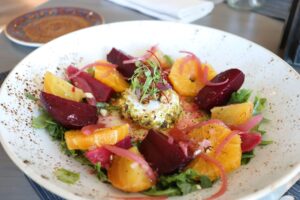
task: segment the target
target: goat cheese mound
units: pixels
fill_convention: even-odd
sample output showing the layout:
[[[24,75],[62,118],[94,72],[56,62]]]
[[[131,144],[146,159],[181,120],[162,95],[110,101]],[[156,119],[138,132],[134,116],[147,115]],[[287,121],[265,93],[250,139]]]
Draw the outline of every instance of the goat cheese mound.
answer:
[[[146,128],[155,129],[166,129],[171,127],[176,122],[180,115],[182,111],[178,94],[174,90],[170,89],[163,91],[161,96],[159,100],[151,100],[147,103],[143,103],[139,102],[138,98],[134,92],[130,89],[127,89],[122,95],[122,97],[119,102],[121,107],[122,115],[126,118],[130,119],[136,123]]]

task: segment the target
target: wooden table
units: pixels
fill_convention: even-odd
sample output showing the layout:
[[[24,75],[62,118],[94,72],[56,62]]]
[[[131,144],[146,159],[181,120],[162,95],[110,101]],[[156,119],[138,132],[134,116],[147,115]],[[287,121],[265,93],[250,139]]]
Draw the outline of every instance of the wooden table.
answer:
[[[279,21],[254,13],[238,11],[230,8],[225,4],[218,4],[211,14],[193,23],[203,25],[219,29],[241,36],[257,43],[275,53],[278,53],[278,48],[281,37],[283,22]],[[24,199],[37,200],[38,198],[20,170],[12,163],[0,145],[0,199],[9,200],[19,200]],[[136,20],[147,20],[154,19],[134,11],[118,6],[103,0],[52,0],[40,6],[40,7],[61,6],[74,6],[88,8],[96,11],[103,15],[106,23],[121,21]],[[11,69],[23,58],[35,49],[17,45],[9,41],[2,32],[0,35],[0,73]]]

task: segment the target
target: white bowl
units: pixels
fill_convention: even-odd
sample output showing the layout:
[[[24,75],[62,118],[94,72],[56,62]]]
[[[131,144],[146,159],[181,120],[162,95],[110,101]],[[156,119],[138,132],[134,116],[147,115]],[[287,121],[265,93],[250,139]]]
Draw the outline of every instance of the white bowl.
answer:
[[[273,144],[255,149],[256,157],[247,165],[242,167],[229,175],[229,189],[220,199],[260,199],[264,198],[275,199],[284,193],[299,178],[300,166],[300,93],[299,88],[300,82],[298,73],[277,56],[265,49],[249,41],[225,32],[201,26],[155,21],[136,21],[103,25],[82,30],[66,35],[43,46],[32,53],[17,65],[3,84],[0,93],[0,139],[3,146],[9,156],[24,173],[39,184],[54,193],[68,199],[106,199],[108,195],[119,196],[128,196],[108,185],[101,183],[96,177],[88,172],[88,168],[61,153],[56,143],[51,140],[46,131],[33,129],[31,125],[31,119],[38,114],[37,106],[23,96],[26,90],[36,93],[42,88],[42,79],[46,69],[61,76],[65,68],[71,63],[81,66],[99,59],[104,58],[112,47],[116,47],[134,55],[139,54],[153,44],[157,44],[166,53],[174,57],[180,57],[179,50],[193,51],[202,61],[210,63],[219,72],[232,67],[236,67],[242,70],[247,76],[243,87],[248,88],[268,99],[268,108],[264,115],[272,121],[264,126],[267,131],[267,138],[274,140]],[[58,167],[63,167],[80,173],[81,177],[79,182],[74,185],[67,185],[57,180],[53,174],[53,170]],[[199,199],[199,197],[206,197],[218,189],[220,183],[216,183],[212,189],[201,190],[182,197],[178,197],[173,199]]]

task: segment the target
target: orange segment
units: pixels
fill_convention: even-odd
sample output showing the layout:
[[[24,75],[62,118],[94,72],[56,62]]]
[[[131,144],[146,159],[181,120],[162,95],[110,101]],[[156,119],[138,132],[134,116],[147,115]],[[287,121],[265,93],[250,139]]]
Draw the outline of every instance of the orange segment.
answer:
[[[252,117],[253,109],[253,103],[251,102],[244,102],[246,103],[233,104],[219,107],[215,107],[211,109],[211,118],[215,119],[219,119],[229,125],[239,125],[245,123]]]
[[[117,188],[123,191],[128,192],[139,192],[148,189],[155,184],[155,183],[150,180],[146,174],[144,170],[139,164],[133,161],[123,157],[118,156],[114,155],[112,163],[111,166],[108,170],[108,177],[112,185]],[[133,147],[129,150],[136,154],[141,156],[141,155],[138,150],[137,147]]]
[[[211,144],[211,148],[206,152],[207,155],[212,157],[217,160],[223,165],[226,172],[230,172],[240,167],[241,163],[241,157],[242,153],[241,148],[241,140],[239,135],[235,135],[224,147],[221,153],[217,156],[215,155],[215,151],[218,146],[231,132],[231,130],[222,125],[216,124],[208,124],[196,129],[195,129],[189,133],[189,137],[195,141],[200,142],[205,139],[209,140]],[[218,168],[212,163],[208,162],[201,158],[199,156],[189,164],[187,168],[191,168],[195,170],[200,174],[208,176],[211,180],[215,180],[220,176],[220,172]]]
[[[126,90],[129,86],[129,85],[125,80],[124,78],[115,68],[108,66],[97,65],[95,68],[95,78],[108,86],[112,88],[117,92],[122,92]]]
[[[127,136],[129,135],[129,126],[128,124],[124,124],[122,125],[109,128],[104,128],[98,129],[92,133],[93,134],[87,135],[83,134],[80,130],[72,130],[65,132],[65,138],[67,146],[69,150],[76,150],[74,149],[86,150],[90,149],[94,147],[99,147],[105,144],[113,145],[122,140]]]
[[[196,96],[198,93],[200,89],[204,87],[204,84],[200,81],[199,74],[199,68],[196,61],[192,59],[185,63],[184,58],[181,58],[176,60],[171,69],[171,71],[169,75],[169,79],[172,84],[174,88],[180,95],[185,96]],[[202,67],[202,72],[205,66],[209,67],[208,68],[208,80],[211,80],[216,74],[215,70],[213,69],[211,65],[207,64],[202,64],[201,69]],[[185,65],[181,67],[182,63],[183,64]]]
[[[84,92],[80,89],[74,86],[68,82],[56,76],[50,72],[46,72],[44,76],[44,92],[45,92],[70,100],[78,102],[80,102],[85,96]]]

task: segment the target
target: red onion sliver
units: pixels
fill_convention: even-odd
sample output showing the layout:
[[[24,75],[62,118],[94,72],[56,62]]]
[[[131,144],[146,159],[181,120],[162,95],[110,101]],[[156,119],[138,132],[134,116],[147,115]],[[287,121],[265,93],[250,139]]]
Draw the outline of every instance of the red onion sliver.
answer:
[[[248,131],[250,130],[257,125],[262,121],[263,117],[260,113],[259,115],[254,116],[249,120],[245,123],[237,126],[232,127],[235,129],[243,131]]]
[[[123,61],[123,64],[131,64],[136,62],[137,61],[144,61],[145,60],[144,57],[138,57],[128,60]]]
[[[215,151],[215,156],[221,155],[220,154],[224,148],[227,143],[236,135],[240,133],[240,131],[237,131],[235,130],[233,131],[223,139],[219,145],[217,147]]]
[[[161,63],[157,56],[154,54],[156,53],[150,50],[147,50],[147,52],[148,52],[152,55],[149,57],[153,56],[158,62],[159,66],[161,66]]]
[[[124,157],[128,159],[132,160],[138,163],[145,171],[145,172],[150,179],[150,181],[151,179],[154,183],[156,179],[156,176],[152,169],[149,165],[144,159],[143,157],[136,154],[126,149],[120,148],[115,146],[107,145],[103,145],[103,147],[115,154],[119,156]]]
[[[200,81],[205,85],[207,84],[208,80],[208,68],[205,64],[203,71],[202,68],[202,66],[200,65],[199,69],[199,73]]]
[[[228,77],[226,80],[221,82],[216,83],[209,81],[206,82],[207,87],[208,86],[218,86],[226,84],[229,80]]]
[[[123,61],[123,64],[128,64],[135,63],[137,61],[145,61],[151,57],[153,54],[156,57],[154,54],[156,50],[157,52],[157,45],[155,45],[151,47],[149,51],[148,49],[145,54],[139,57],[135,57],[131,59]]]
[[[81,130],[81,131],[84,135],[88,135],[92,134],[95,130],[102,128],[105,128],[105,125],[100,123],[91,125],[84,126]]]
[[[199,78],[201,82],[202,82],[205,86],[208,81],[208,67],[206,66],[205,65],[203,71],[202,68],[202,64],[200,60],[194,53],[187,51],[180,51],[180,53],[185,53],[189,55],[185,58],[185,59],[180,67],[181,73],[183,70],[183,66],[187,61],[192,59],[193,61],[194,59],[198,68]]]
[[[178,144],[181,149],[186,157],[188,157],[188,144],[181,141],[178,143]]]
[[[182,50],[178,52],[187,54],[192,57],[196,57],[194,53],[188,51]]]
[[[154,52],[158,50],[158,44],[151,46],[150,51],[153,52]]]
[[[211,200],[215,199],[219,197],[225,193],[227,189],[227,178],[224,167],[219,161],[203,153],[198,156],[200,157],[206,161],[211,163],[215,165],[220,171],[220,175],[222,184],[221,187],[218,192],[214,194],[208,198],[204,199],[207,200]]]

